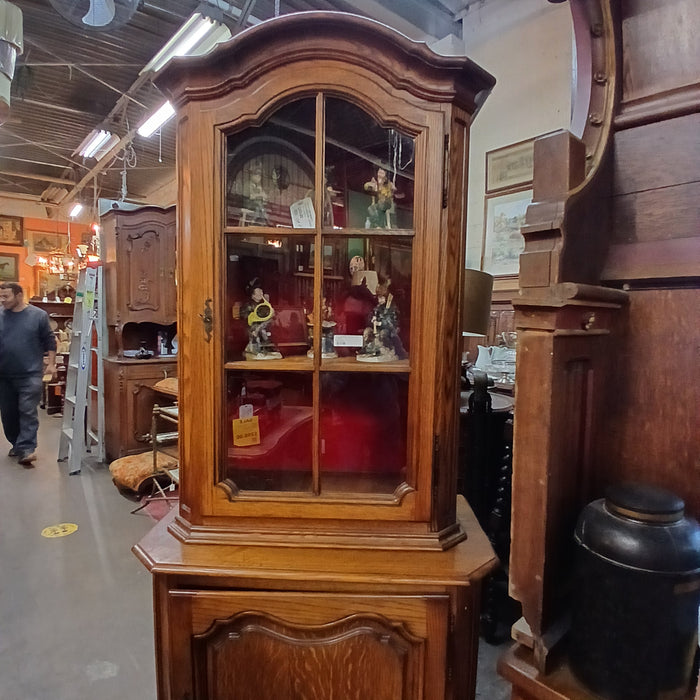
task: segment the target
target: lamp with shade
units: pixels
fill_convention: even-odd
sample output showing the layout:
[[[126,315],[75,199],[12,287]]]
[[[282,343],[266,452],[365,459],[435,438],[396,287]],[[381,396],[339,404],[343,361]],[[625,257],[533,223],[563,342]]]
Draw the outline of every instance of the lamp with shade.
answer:
[[[489,329],[493,284],[493,275],[479,270],[467,268],[464,272],[464,277],[462,303],[462,335],[466,337],[482,337],[487,335]],[[478,372],[473,376],[478,387],[477,395],[484,398],[485,403],[489,401],[486,389],[489,381],[486,373]]]
[[[462,304],[462,336],[484,336],[488,333],[490,318],[493,283],[493,275],[479,270],[466,268],[464,272],[464,278]]]

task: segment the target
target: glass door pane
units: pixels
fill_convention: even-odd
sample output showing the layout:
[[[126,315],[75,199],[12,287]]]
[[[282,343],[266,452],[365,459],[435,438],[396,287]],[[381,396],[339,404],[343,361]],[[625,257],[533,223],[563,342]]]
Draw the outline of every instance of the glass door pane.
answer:
[[[308,267],[309,257],[313,258],[313,235],[292,236],[246,235],[226,234],[226,337],[225,360],[228,364],[243,361],[255,363],[281,359],[302,361],[303,368],[311,369],[311,361],[307,359],[310,335],[307,316],[313,304],[313,269]]]
[[[226,223],[230,227],[314,228],[312,200],[314,187],[315,98],[306,98],[283,106],[259,127],[251,127],[227,137]]]
[[[234,493],[242,491],[312,492],[312,435],[313,431],[312,374],[297,372],[262,372],[233,370],[226,373],[226,409],[227,413],[226,450],[223,468],[220,479],[225,480]]]
[[[412,297],[412,259],[413,237],[406,235],[377,235],[373,233],[362,236],[323,236],[323,246],[333,252],[332,262],[324,272],[322,281],[325,319],[332,321],[332,343],[335,355],[324,358],[323,369],[333,369],[332,357],[343,358],[353,362],[376,363],[384,365],[382,371],[396,371],[395,363],[402,363],[407,371],[411,344],[410,340]]]
[[[407,479],[407,436],[408,374],[375,372],[326,372],[321,376],[321,492],[327,494],[336,493],[351,494],[391,494]]]
[[[414,155],[414,140],[396,130],[379,125],[373,117],[354,104],[340,98],[328,97],[325,101],[325,159],[324,172],[326,183],[324,202],[323,226],[331,228],[380,229],[413,229]]]

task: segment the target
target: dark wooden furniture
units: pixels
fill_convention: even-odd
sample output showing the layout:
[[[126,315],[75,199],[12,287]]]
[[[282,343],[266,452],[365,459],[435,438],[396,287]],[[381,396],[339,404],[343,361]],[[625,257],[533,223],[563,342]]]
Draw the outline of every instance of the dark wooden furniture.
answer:
[[[105,283],[108,358],[104,364],[106,429],[105,434],[106,455],[110,460],[149,449],[146,437],[149,433],[154,396],[149,387],[159,380],[177,374],[177,358],[172,352],[171,343],[176,334],[176,318],[175,249],[176,243],[175,208],[144,207],[132,210],[111,210],[101,219]],[[165,340],[167,354],[161,352],[163,343],[158,340]],[[150,355],[144,359],[135,356],[140,353]]]
[[[152,388],[155,383],[166,377],[177,376],[177,364],[174,358],[166,359],[159,358],[143,360],[108,357],[104,359],[105,397],[105,448],[108,459],[113,460],[127,455],[150,450],[149,438],[153,406],[158,397]]]
[[[698,332],[696,308],[700,308],[699,158],[700,97],[695,43],[700,17],[693,2],[682,2],[650,12],[650,3],[640,0],[620,4],[603,0],[572,3],[580,81],[573,123],[585,124],[581,140],[563,131],[535,140],[534,195],[523,231],[526,243],[520,266],[520,292],[514,300],[518,346],[513,482],[513,538],[510,563],[511,592],[522,604],[523,618],[513,629],[518,646],[501,660],[500,672],[513,683],[513,700],[593,698],[592,694],[573,678],[566,663],[566,625],[575,521],[585,503],[602,496],[606,485],[633,480],[667,488],[684,498],[687,512],[696,517],[700,511],[697,471],[698,440],[696,407],[700,399],[696,351]],[[664,689],[672,697],[691,697],[692,689]]]
[[[42,301],[40,297],[36,297],[31,299],[30,303],[34,306],[42,309],[49,315],[50,319],[56,320],[56,330],[64,330],[66,321],[73,320],[74,304],[57,301]]]
[[[379,24],[343,13],[303,13],[283,16],[242,33],[207,57],[170,64],[158,81],[178,108],[178,325],[180,337],[179,414],[181,474],[179,512],[134,548],[154,577],[159,698],[290,700],[295,697],[439,700],[474,697],[480,580],[496,565],[493,550],[466,504],[456,502],[460,309],[469,122],[494,81],[467,58],[440,56]],[[380,336],[371,318],[388,319],[390,310],[398,316],[399,331]],[[358,258],[382,288],[358,281]],[[384,182],[382,208],[375,184],[394,168],[394,189]],[[323,329],[335,328],[335,339],[322,349]],[[258,333],[264,317],[270,337]],[[379,362],[371,347],[384,349]]]
[[[138,350],[143,339],[146,349],[158,354],[157,335],[159,331],[168,333],[172,339],[176,317],[176,292],[175,275],[176,251],[175,208],[163,209],[150,206],[132,210],[110,210],[101,218],[103,254],[105,278],[106,314],[109,336],[109,352],[111,356],[123,357],[124,350]]]
[[[508,564],[510,549],[513,419],[514,400],[511,396],[485,389],[486,381],[483,377],[477,388],[461,392],[460,421],[460,451],[458,489],[468,501],[498,556],[500,564],[485,580],[481,607],[481,636],[489,644],[499,644],[508,638],[510,627],[520,615],[518,605],[508,594]]]

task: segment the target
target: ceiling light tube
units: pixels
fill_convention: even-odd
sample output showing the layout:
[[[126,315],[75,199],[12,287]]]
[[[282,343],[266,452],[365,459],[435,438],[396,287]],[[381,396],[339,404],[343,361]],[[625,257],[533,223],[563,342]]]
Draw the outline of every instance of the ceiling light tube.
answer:
[[[149,137],[154,133],[175,114],[175,110],[169,101],[167,101],[155,112],[138,128],[137,133],[143,137]]]
[[[69,218],[74,218],[82,211],[83,207],[82,203],[76,202],[73,206],[69,213]]]
[[[74,152],[83,157],[88,158],[93,157],[98,150],[113,137],[112,133],[108,131],[95,129],[87,136]]]
[[[163,68],[173,57],[206,53],[216,43],[229,39],[231,35],[230,31],[218,18],[214,19],[208,16],[216,12],[216,8],[212,8],[200,9],[193,13],[183,25],[153,58],[146,65],[140,72],[140,74],[150,71],[157,72]],[[216,39],[213,44],[210,35],[216,34]],[[223,13],[219,13],[223,18]]]
[[[97,161],[101,160],[107,153],[109,153],[120,140],[120,137],[116,134],[110,134],[108,140],[99,146],[99,148],[95,151],[94,156]]]

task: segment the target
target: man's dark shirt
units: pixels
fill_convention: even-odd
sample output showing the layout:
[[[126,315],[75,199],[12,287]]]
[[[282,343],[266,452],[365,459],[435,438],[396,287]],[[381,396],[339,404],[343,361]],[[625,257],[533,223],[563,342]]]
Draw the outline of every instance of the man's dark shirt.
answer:
[[[49,323],[49,318],[45,311],[33,306],[29,305],[19,312],[9,311],[4,309],[0,309],[0,376],[25,376],[35,374],[43,374],[43,360],[45,352],[57,350],[56,339]]]

